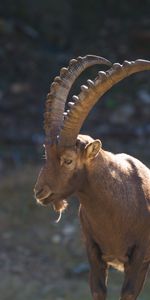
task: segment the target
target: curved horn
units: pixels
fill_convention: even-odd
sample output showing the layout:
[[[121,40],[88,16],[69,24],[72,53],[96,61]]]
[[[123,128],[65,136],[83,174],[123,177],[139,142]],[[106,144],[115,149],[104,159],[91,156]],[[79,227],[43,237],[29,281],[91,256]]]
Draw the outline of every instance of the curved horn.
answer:
[[[46,141],[47,143],[51,143],[55,142],[58,134],[63,123],[64,117],[63,115],[66,101],[70,89],[74,82],[81,73],[87,68],[95,64],[104,64],[109,66],[113,65],[109,61],[102,57],[92,55],[88,55],[84,57],[79,57],[75,59],[70,60],[68,68],[62,68],[60,71],[60,76],[55,77],[55,78],[51,86],[49,94],[47,96],[46,104],[46,108],[44,116],[44,127],[46,135]]]
[[[100,71],[97,78],[93,81],[89,80],[87,82],[87,86],[81,86],[81,91],[79,95],[74,97],[79,100],[75,103],[71,102],[71,106],[72,106],[70,110],[67,114],[64,122],[64,126],[61,131],[59,141],[60,146],[74,146],[76,142],[77,135],[79,134],[82,125],[88,114],[92,108],[103,94],[109,90],[112,86],[118,83],[118,82],[134,73],[147,70],[150,70],[150,61],[143,60],[139,59],[140,60],[132,61],[133,62],[124,61],[123,66],[117,63],[113,64],[112,68],[105,72]]]

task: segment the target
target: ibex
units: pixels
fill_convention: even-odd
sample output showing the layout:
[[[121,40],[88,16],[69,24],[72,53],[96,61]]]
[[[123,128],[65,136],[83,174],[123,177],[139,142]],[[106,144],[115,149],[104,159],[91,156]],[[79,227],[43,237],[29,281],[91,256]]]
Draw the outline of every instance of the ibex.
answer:
[[[94,300],[102,300],[106,299],[107,286],[107,273],[109,266],[124,270],[124,281],[121,293],[121,300],[136,300],[142,288],[150,263],[150,171],[147,167],[134,157],[124,154],[115,154],[105,151],[100,140],[94,140],[89,136],[79,134],[81,127],[89,112],[101,96],[113,86],[123,79],[134,73],[147,70],[150,70],[150,61],[142,60],[130,61],[126,61],[122,64],[116,63],[112,65],[108,60],[97,56],[88,55],[71,60],[68,68],[62,68],[60,71],[60,76],[56,77],[52,83],[50,93],[47,95],[44,127],[46,135],[45,142],[45,154],[46,158],[44,167],[41,170],[35,186],[35,197],[40,204],[46,205],[52,203],[55,209],[61,211],[65,208],[67,203],[64,199],[73,194],[76,194],[80,201],[80,219],[84,235],[90,267],[90,284],[92,295]],[[73,96],[73,100],[67,104],[71,108],[65,112],[66,101],[69,92],[73,83],[83,70],[95,64],[104,64],[110,67],[106,72],[100,71],[94,81],[87,80],[87,85],[81,85],[81,91],[78,96]]]

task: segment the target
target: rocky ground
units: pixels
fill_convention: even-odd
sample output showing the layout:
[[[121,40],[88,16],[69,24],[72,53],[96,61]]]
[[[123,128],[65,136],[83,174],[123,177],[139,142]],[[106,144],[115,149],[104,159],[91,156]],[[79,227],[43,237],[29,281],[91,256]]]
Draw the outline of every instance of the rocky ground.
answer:
[[[37,300],[76,300],[91,299],[88,283],[88,265],[83,240],[77,215],[78,207],[78,200],[72,199],[66,212],[64,213],[60,222],[56,224],[57,215],[53,212],[51,208],[43,208],[37,205],[34,200],[32,191],[35,178],[40,167],[28,165],[20,167],[15,171],[11,172],[1,179],[0,192],[1,197],[0,216],[0,300],[24,300],[28,299]],[[114,300],[118,298],[123,278],[122,273],[111,270],[109,278],[109,295],[108,299]],[[150,279],[149,277],[145,288],[139,300],[149,300],[150,288]]]

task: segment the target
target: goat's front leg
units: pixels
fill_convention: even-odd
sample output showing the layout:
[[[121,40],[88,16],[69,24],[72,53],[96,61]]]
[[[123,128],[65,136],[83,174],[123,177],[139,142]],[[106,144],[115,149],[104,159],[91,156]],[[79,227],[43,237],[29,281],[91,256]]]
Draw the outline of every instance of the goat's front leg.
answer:
[[[130,260],[125,266],[125,276],[121,294],[121,300],[136,300],[144,284],[145,279],[149,268],[149,262],[144,262],[144,256],[142,253],[143,251],[139,249],[135,249],[133,254]]]
[[[107,271],[108,267],[106,263],[102,260],[102,257],[100,249],[93,239],[92,236],[89,223],[85,213],[83,211],[83,207],[82,209],[80,208],[79,214],[83,232],[84,234],[85,241],[87,252],[88,258],[90,265],[90,285],[93,298],[93,300],[105,300],[106,298],[107,288],[106,283],[107,285]]]
[[[102,259],[100,250],[97,244],[91,241],[88,241],[87,248],[88,257],[90,265],[90,285],[93,298],[93,300],[105,300],[106,298],[107,289],[106,285],[107,281],[107,269],[108,269],[107,265]]]

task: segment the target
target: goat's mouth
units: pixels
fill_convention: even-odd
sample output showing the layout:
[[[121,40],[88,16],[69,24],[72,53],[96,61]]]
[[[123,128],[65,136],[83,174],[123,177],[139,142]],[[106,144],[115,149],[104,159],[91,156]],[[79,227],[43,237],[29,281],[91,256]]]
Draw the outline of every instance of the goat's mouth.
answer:
[[[42,201],[47,198],[50,198],[48,197],[52,194],[51,193],[47,193],[43,195],[44,194],[39,193],[34,195],[36,196],[35,197],[37,201]]]
[[[38,198],[37,201],[38,203],[45,206],[49,205],[52,201],[50,198],[51,197],[47,197],[39,200]]]
[[[37,202],[42,205],[46,206],[51,203],[53,202],[53,194],[50,194],[50,195],[40,198],[36,197]]]
[[[50,194],[50,195],[40,198],[36,197],[37,202],[41,205],[46,206],[51,205],[49,204],[54,204],[62,200],[62,196],[61,198],[60,196],[53,193]]]
[[[44,186],[44,187],[39,190],[34,189],[35,197],[38,203],[43,204],[45,205],[49,203],[50,197],[54,196],[53,195],[52,191],[51,191],[47,185]]]
[[[35,192],[35,197],[38,204],[45,206],[51,205],[52,204],[56,211],[57,209],[58,208],[64,206],[66,207],[65,202],[66,204],[66,199],[68,195],[64,193],[64,194],[56,192],[52,192],[52,190],[50,190],[48,186],[45,185],[44,188],[41,189],[37,191],[36,189]]]

